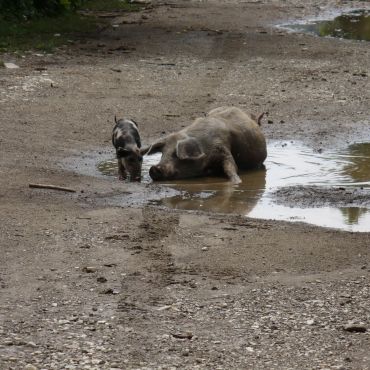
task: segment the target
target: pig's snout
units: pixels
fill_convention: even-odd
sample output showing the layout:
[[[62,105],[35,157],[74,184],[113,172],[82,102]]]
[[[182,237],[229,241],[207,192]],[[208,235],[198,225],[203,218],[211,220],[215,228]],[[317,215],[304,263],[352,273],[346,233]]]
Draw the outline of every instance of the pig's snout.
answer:
[[[164,175],[163,176],[163,172],[160,166],[152,166],[149,171],[149,174],[151,178],[155,181],[162,180]]]
[[[174,170],[174,168],[170,165],[155,165],[157,166],[152,166],[149,171],[149,174],[151,178],[155,181],[167,180],[174,179],[178,176],[178,171]]]

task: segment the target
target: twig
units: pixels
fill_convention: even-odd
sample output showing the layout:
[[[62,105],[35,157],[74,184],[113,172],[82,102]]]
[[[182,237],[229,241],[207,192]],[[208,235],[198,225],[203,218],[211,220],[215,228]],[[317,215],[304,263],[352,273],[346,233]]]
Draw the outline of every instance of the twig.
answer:
[[[32,188],[49,189],[62,191],[71,192],[76,192],[76,190],[69,188],[52,185],[42,184],[31,184],[30,182],[29,187]]]

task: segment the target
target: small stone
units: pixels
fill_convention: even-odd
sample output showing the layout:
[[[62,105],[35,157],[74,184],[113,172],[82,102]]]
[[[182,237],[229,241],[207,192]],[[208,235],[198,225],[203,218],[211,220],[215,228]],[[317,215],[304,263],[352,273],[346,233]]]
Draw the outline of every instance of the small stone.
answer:
[[[71,322],[68,320],[60,319],[62,320],[58,320],[58,324],[61,325],[69,324]]]
[[[27,364],[24,368],[24,370],[37,370],[37,369],[34,365],[30,364]]]
[[[208,251],[208,247],[202,247],[201,250],[204,251]]]
[[[92,266],[87,266],[83,267],[82,271],[88,273],[95,273],[97,270],[97,268]]]
[[[107,281],[107,279],[103,276],[101,276],[97,278],[97,282],[102,283],[108,282]]]
[[[8,62],[4,62],[5,69],[6,68],[11,69],[15,69],[19,68],[19,66],[13,63]]]
[[[120,293],[121,292],[117,289],[115,288],[107,288],[109,289],[104,289],[106,290],[102,291],[103,294],[107,294],[107,295],[109,294],[116,295]]]
[[[273,120],[268,120],[267,124],[268,123],[269,124],[273,124],[274,123]]]
[[[367,331],[367,327],[362,323],[351,323],[351,322],[345,325],[344,325],[343,329],[346,331],[350,332],[363,333]]]
[[[189,339],[189,340],[193,338],[193,334],[190,332],[186,332],[182,333],[173,333],[171,334],[174,338],[179,339]]]
[[[29,342],[28,342],[25,344],[29,347],[36,348],[37,346],[37,344],[31,341]]]
[[[312,325],[315,323],[314,319],[310,319],[306,321],[306,324],[311,326]]]

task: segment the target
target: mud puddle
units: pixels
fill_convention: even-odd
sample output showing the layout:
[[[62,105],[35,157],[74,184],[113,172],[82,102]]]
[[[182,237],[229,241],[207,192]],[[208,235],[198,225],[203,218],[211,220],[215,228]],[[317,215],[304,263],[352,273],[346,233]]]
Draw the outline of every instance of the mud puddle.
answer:
[[[302,32],[324,37],[333,37],[347,39],[370,41],[370,9],[358,9],[340,14],[328,14],[316,19],[306,20],[298,23],[286,24],[281,27],[298,32]]]
[[[161,184],[179,191],[181,195],[151,201],[152,204],[178,209],[191,210],[199,210],[222,213],[242,214],[248,217],[310,223],[320,226],[337,228],[349,231],[370,231],[370,143],[354,144],[345,149],[321,152],[317,152],[297,142],[280,142],[268,144],[268,156],[264,169],[241,173],[242,183],[234,186],[222,178],[203,178],[170,182]],[[159,162],[160,155],[145,156],[143,166],[143,182],[150,182],[148,172],[151,165]],[[117,175],[116,160],[107,160],[98,165],[99,171],[107,175]],[[360,198],[355,191],[361,191]],[[293,201],[288,199],[293,196]]]

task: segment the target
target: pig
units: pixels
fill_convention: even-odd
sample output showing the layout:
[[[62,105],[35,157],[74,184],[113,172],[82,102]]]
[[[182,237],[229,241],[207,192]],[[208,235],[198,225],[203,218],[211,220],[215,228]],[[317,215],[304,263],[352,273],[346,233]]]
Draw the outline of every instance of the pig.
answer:
[[[204,117],[198,118],[190,125],[155,142],[149,147],[142,149],[141,153],[150,155],[159,152],[163,153],[160,162],[149,170],[150,177],[155,181],[171,180],[212,175],[225,176],[234,184],[242,182],[238,174],[238,170],[262,167],[267,155],[266,142],[260,126],[261,115],[257,118],[236,107],[221,107],[212,110]]]
[[[131,181],[141,181],[141,170],[143,157],[140,152],[141,142],[137,123],[133,120],[124,118],[118,120],[115,116],[115,125],[112,134],[112,143],[116,150],[116,155],[118,163],[118,167],[119,179],[122,180],[126,179],[129,175]]]

